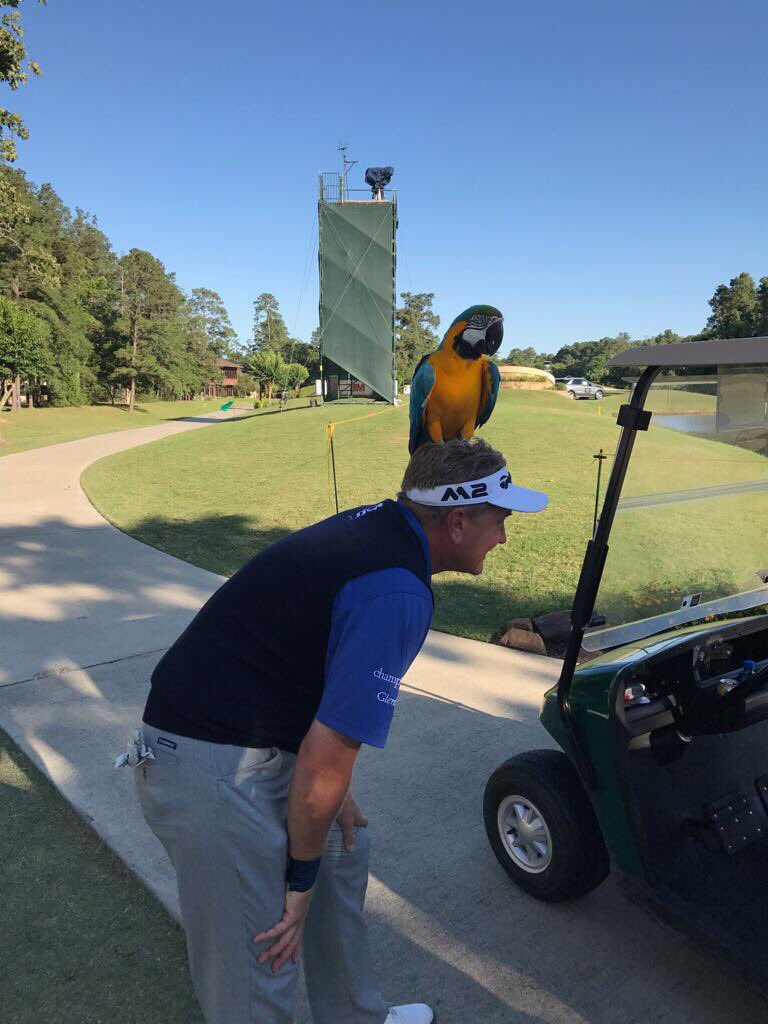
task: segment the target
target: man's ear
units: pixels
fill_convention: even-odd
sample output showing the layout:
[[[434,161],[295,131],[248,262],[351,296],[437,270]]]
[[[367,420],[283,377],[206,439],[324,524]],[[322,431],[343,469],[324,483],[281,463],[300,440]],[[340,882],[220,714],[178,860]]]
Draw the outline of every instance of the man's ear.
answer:
[[[466,524],[466,516],[465,511],[461,508],[454,508],[449,511],[445,521],[449,537],[454,544],[461,543],[464,537],[464,532]]]

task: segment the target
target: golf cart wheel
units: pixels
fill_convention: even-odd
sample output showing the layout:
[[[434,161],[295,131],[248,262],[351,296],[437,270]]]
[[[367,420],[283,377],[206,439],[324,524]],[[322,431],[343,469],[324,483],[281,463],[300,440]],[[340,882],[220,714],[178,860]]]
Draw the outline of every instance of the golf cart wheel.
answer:
[[[568,390],[567,395],[568,399],[575,399],[575,392],[571,390]]]
[[[489,779],[484,792],[484,819],[489,842],[499,863],[516,884],[528,894],[543,901],[554,902],[571,900],[587,894],[605,879],[609,871],[609,858],[592,805],[570,760],[561,751],[539,750],[517,755],[500,766]]]
[[[597,400],[602,400],[604,397],[604,393],[603,391],[598,389],[595,393],[594,397],[596,401]]]

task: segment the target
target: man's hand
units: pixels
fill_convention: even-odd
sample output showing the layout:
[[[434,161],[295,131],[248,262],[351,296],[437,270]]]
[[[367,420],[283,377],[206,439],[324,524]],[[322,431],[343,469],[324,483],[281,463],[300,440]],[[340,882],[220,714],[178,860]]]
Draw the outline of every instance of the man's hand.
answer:
[[[305,892],[286,891],[284,914],[280,922],[271,928],[254,936],[254,943],[272,941],[270,948],[261,953],[258,958],[259,964],[272,960],[272,972],[276,973],[290,960],[297,964],[300,959],[304,924],[311,900],[312,890]]]
[[[336,819],[342,830],[345,849],[351,853],[355,846],[355,831],[357,827],[367,827],[369,822],[367,817],[363,814],[349,791]]]
[[[287,823],[289,856],[308,862],[321,856],[335,814],[341,817],[348,800],[351,804],[348,813],[349,826],[342,825],[346,844],[350,834],[354,845],[354,826],[368,823],[349,795],[352,773],[360,742],[345,736],[315,720],[303,740],[297,756],[289,792]],[[272,971],[276,973],[290,960],[296,962],[300,959],[304,924],[311,900],[312,890],[305,892],[286,891],[283,917],[277,924],[253,937],[255,943],[271,942],[271,946],[259,955],[259,963],[272,962]]]

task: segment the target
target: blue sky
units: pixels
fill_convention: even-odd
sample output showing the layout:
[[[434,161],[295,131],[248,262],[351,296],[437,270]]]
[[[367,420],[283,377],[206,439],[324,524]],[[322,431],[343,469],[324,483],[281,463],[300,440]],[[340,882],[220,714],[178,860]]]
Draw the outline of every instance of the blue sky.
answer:
[[[714,287],[742,271],[768,275],[766,196],[768,137],[763,123],[766,106],[768,7],[764,0],[614,0],[607,2],[484,0],[458,5],[419,0],[358,4],[227,0],[217,5],[190,0],[50,0],[45,8],[28,1],[22,5],[29,50],[45,74],[1,101],[22,113],[32,134],[17,162],[35,182],[50,181],[68,205],[92,211],[118,251],[144,247],[160,258],[185,289],[206,285],[222,294],[242,341],[250,334],[252,300],[263,290],[277,295],[289,329],[306,339],[317,322],[317,269],[313,252],[305,292],[300,295],[315,214],[318,171],[339,168],[338,140],[348,139],[350,157],[360,160],[349,181],[360,188],[366,165],[393,164],[399,199],[398,290],[433,291],[444,329],[461,309],[478,302],[494,303],[505,312],[504,353],[514,344],[551,352],[563,344],[626,330],[638,338],[669,328],[688,334],[703,327]]]

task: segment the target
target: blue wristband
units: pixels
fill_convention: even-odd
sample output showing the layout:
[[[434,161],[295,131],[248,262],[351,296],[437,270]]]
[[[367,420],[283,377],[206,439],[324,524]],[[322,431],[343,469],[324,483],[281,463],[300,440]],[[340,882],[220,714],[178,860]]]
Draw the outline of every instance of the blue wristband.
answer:
[[[289,857],[286,875],[286,879],[289,891],[305,892],[312,888],[317,878],[321,862],[321,856],[311,860],[299,860]]]

